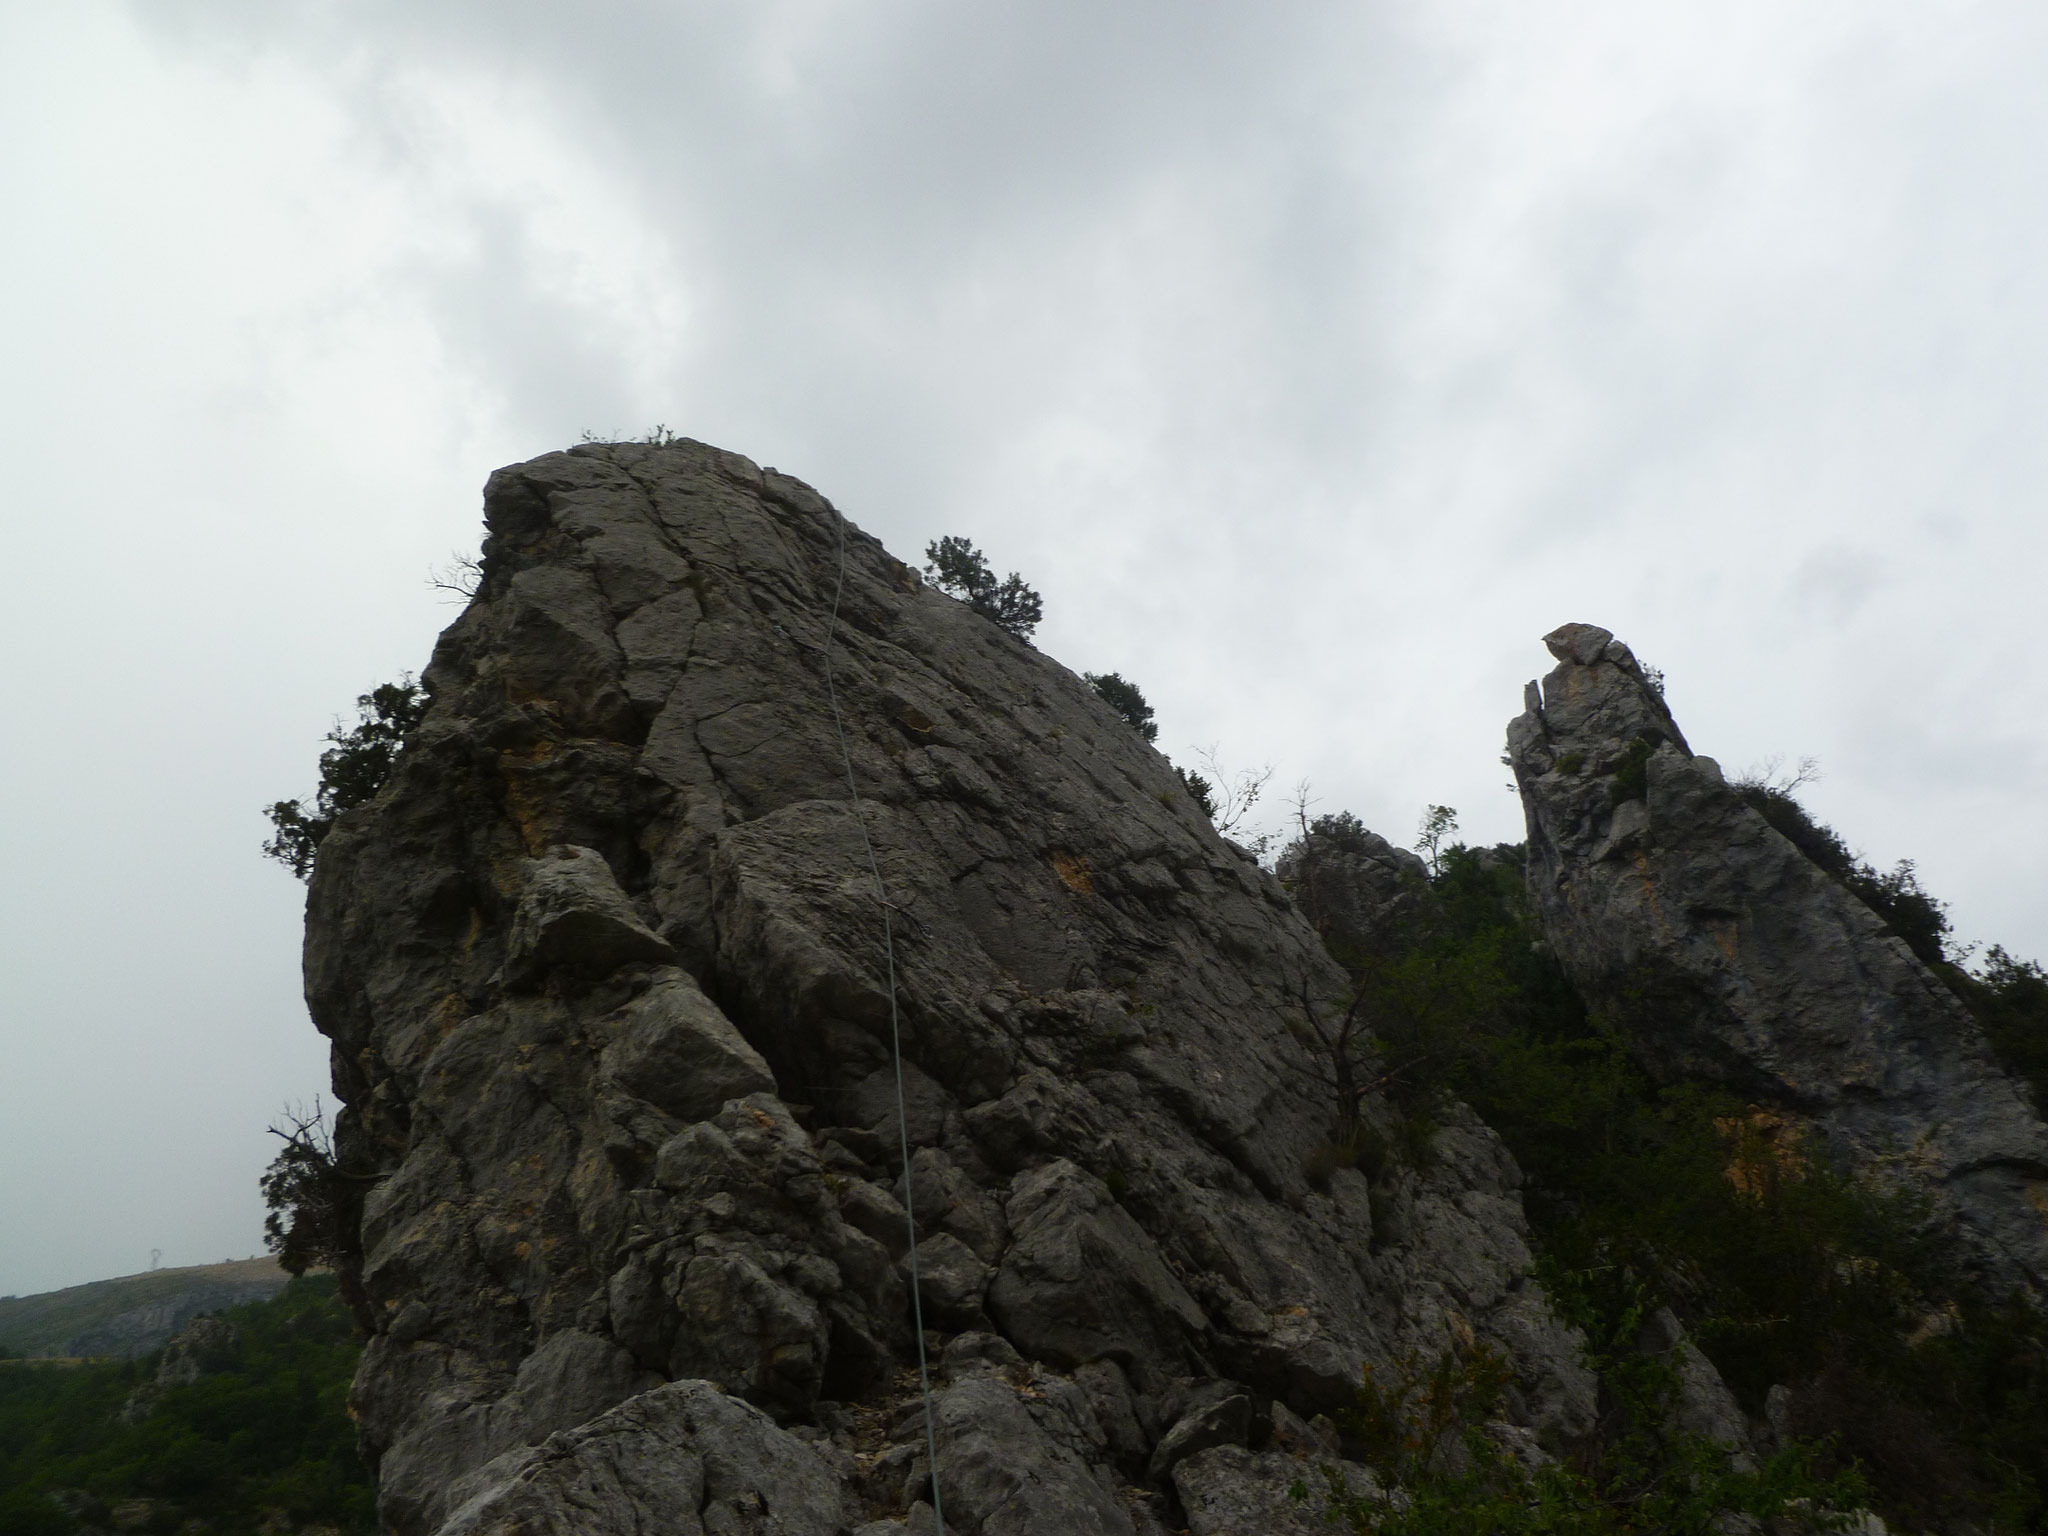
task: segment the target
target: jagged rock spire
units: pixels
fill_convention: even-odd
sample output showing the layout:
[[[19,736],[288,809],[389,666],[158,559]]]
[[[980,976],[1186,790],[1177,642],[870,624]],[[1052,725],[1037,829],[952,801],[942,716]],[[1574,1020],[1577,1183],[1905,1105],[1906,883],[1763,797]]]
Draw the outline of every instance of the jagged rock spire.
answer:
[[[1780,835],[1726,783],[1714,759],[1694,755],[1661,697],[1627,647],[1598,625],[1566,624],[1544,638],[1559,665],[1525,692],[1526,711],[1508,725],[1509,759],[1526,809],[1529,883],[1551,944],[1587,1001],[1625,1030],[1640,1061],[1665,1078],[1703,1074],[1767,1105],[1795,1112],[1837,1167],[1924,1194],[1988,1282],[2038,1293],[2048,1281],[2048,1134],[2024,1090],[1994,1064],[1980,1027],[1957,998],[1866,905]]]

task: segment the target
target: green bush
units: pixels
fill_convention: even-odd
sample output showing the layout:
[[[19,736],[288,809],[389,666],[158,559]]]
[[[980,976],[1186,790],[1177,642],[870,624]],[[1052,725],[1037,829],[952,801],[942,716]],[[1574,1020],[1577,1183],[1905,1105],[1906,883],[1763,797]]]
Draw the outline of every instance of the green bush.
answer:
[[[1796,1515],[1807,1528],[1841,1528],[1868,1494],[1855,1472],[1819,1472],[1816,1447],[1795,1443],[1781,1448],[1756,1471],[1736,1470],[1719,1446],[1669,1425],[1679,1382],[1674,1366],[1636,1349],[1635,1338],[1651,1306],[1646,1293],[1553,1274],[1550,1286],[1588,1337],[1587,1363],[1598,1373],[1615,1432],[1578,1457],[1529,1468],[1486,1429],[1503,1408],[1513,1372],[1496,1349],[1465,1337],[1430,1361],[1409,1355],[1382,1382],[1369,1367],[1355,1404],[1341,1423],[1378,1475],[1401,1489],[1402,1501],[1362,1496],[1331,1478],[1337,1511],[1353,1531],[1381,1536],[1487,1536],[1507,1532],[1544,1536],[1617,1536],[1629,1531],[1701,1536],[1725,1530],[1731,1513],[1769,1520]]]
[[[2002,1065],[2029,1085],[2037,1108],[2048,1109],[2048,975],[2038,963],[2017,960],[2000,946],[1993,945],[1975,975],[1952,968],[1944,972],[1980,1020]]]
[[[285,1144],[259,1181],[266,1205],[265,1245],[286,1272],[296,1277],[318,1269],[331,1270],[340,1298],[364,1337],[374,1331],[370,1305],[362,1283],[361,1225],[364,1200],[381,1175],[345,1163],[317,1101],[312,1111],[290,1111],[270,1128]]]
[[[1097,694],[1123,717],[1126,722],[1148,742],[1156,742],[1158,727],[1154,719],[1154,712],[1137,685],[1121,677],[1119,673],[1097,674],[1083,672],[1083,677]]]
[[[970,604],[973,609],[1026,643],[1042,618],[1042,600],[1039,593],[1024,583],[1015,571],[999,582],[982,554],[969,540],[956,536],[946,536],[927,545],[926,575],[938,588]]]
[[[1212,822],[1217,819],[1218,809],[1214,796],[1214,787],[1208,779],[1202,775],[1176,766],[1175,771],[1183,789],[1190,799]]]
[[[1641,800],[1647,797],[1647,764],[1654,750],[1654,744],[1646,738],[1638,737],[1628,743],[1614,769],[1609,791],[1610,804],[1618,805],[1630,800]]]
[[[422,722],[429,702],[423,690],[408,676],[358,697],[358,723],[344,731],[338,722],[326,739],[332,744],[319,758],[321,781],[311,813],[300,800],[279,801],[265,810],[275,830],[263,853],[288,867],[300,880],[310,880],[318,847],[340,815],[372,800],[388,779],[405,738]]]

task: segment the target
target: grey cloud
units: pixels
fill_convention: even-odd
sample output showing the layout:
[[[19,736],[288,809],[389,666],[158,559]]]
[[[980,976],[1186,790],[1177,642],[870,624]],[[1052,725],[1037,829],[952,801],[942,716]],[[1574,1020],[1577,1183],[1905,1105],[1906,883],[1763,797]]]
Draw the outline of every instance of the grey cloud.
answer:
[[[1138,678],[1176,755],[1213,740],[1229,763],[1271,762],[1292,781],[1405,841],[1425,800],[1457,804],[1477,839],[1520,835],[1494,757],[1554,624],[1595,619],[1666,668],[1688,735],[1729,763],[1818,752],[1830,769],[1823,808],[1852,840],[1921,857],[1969,932],[2048,952],[2048,899],[2032,877],[2048,700],[2036,586],[2048,557],[2039,420],[2048,403],[2048,211],[2033,191],[2048,136],[2048,23],[2015,2],[1952,18],[1861,9],[1589,4],[1568,28],[1532,8],[897,3],[319,5],[160,0],[50,14],[13,54],[31,82],[137,63],[109,42],[124,15],[153,51],[145,117],[10,139],[8,172],[49,230],[121,203],[121,136],[177,137],[217,99],[270,89],[305,104],[303,181],[251,178],[252,225],[295,197],[361,245],[360,268],[262,311],[158,288],[150,241],[184,250],[173,223],[28,275],[57,329],[146,293],[129,352],[108,341],[88,383],[55,341],[29,349],[12,419],[39,422],[20,497],[49,569],[126,565],[92,645],[59,606],[13,614],[19,633],[55,647],[94,720],[128,721],[194,676],[221,680],[198,746],[151,764],[150,803],[205,807],[176,849],[141,836],[137,770],[65,727],[8,771],[24,797],[135,850],[137,888],[175,890],[178,859],[260,833],[258,803],[306,787],[320,727],[358,689],[423,657],[440,611],[418,578],[476,520],[475,486],[495,463],[658,420],[804,476],[903,554],[962,531],[1046,592],[1045,648],[1071,664]],[[273,873],[241,845],[203,865],[215,922],[167,909],[155,987],[188,1011],[222,973],[265,975],[220,1038],[300,1030]],[[69,1038],[44,1022],[81,965],[60,937],[15,952],[25,1037],[56,1082],[99,1051],[165,1048],[111,988],[93,993]],[[221,1084],[221,1119],[317,1087],[317,1041],[245,1069],[246,1049],[179,1037]],[[177,398],[125,392],[158,325],[230,336]],[[198,1230],[255,1230],[254,1190],[156,1205]],[[344,309],[371,339],[345,368],[308,340]],[[292,569],[288,599],[250,600],[252,547]],[[208,616],[209,641],[154,596],[173,546],[183,608]],[[92,1190],[53,1174],[38,1233]],[[90,927],[90,893],[66,887],[70,928]],[[1937,855],[1989,820],[1968,858]]]
[[[1885,561],[1871,550],[1842,545],[1833,545],[1810,551],[1796,563],[1789,574],[1790,599],[1794,608],[1837,622],[1854,617],[1885,584]]]

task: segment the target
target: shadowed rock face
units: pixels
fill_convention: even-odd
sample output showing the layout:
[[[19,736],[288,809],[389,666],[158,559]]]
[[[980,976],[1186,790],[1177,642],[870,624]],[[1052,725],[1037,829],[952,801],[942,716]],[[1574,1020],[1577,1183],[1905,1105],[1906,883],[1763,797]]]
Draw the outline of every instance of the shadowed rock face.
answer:
[[[1518,1416],[1554,1442],[1591,1426],[1593,1384],[1532,1280],[1512,1160],[1470,1115],[1448,1114],[1433,1166],[1373,1189],[1349,1169],[1312,1188],[1303,1165],[1337,1120],[1329,1072],[1304,1046],[1299,997],[1336,1008],[1343,980],[1277,883],[1190,806],[1169,766],[1075,675],[922,582],[804,485],[730,454],[690,444],[584,447],[498,472],[486,488],[485,583],[424,674],[434,703],[376,803],[344,818],[322,847],[310,897],[305,973],[315,1023],[331,1039],[345,1153],[387,1173],[366,1204],[364,1281],[378,1322],[353,1398],[396,1530],[637,1529],[634,1488],[739,1501],[705,1529],[812,1530],[902,1513],[920,1484],[921,1421],[844,1405],[898,1403],[912,1346],[902,1200],[916,1201],[930,1325],[976,1343],[940,1376],[941,1483],[963,1532],[1131,1531],[1152,1451],[1187,1416],[1241,1394],[1246,1427],[1345,1403],[1363,1362],[1440,1349],[1469,1323],[1519,1365]],[[885,918],[892,933],[912,1166],[898,1153]],[[889,892],[876,900],[862,828]],[[843,749],[864,804],[849,805]]]
[[[1760,1102],[1804,1117],[1836,1166],[1924,1193],[1953,1228],[1981,1274],[1996,1286],[2039,1290],[2048,1279],[2048,1135],[2022,1090],[1996,1067],[1974,1018],[1873,912],[1772,829],[1729,788],[1713,759],[1695,755],[1628,649],[1598,626],[1570,624],[1545,637],[1558,662],[1508,729],[1509,754],[1527,813],[1530,884],[1552,945],[1586,999],[1628,1029],[1639,1059],[1660,1076],[1707,1075]]]

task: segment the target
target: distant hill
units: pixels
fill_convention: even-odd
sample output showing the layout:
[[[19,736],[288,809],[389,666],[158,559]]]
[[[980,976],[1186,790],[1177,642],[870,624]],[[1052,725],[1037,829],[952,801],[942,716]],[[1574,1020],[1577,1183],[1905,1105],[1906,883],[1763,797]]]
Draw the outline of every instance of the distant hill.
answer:
[[[369,1476],[357,1453],[345,1399],[361,1351],[332,1275],[307,1276],[265,1300],[229,1308],[183,1351],[168,1350],[155,1371],[112,1359],[62,1364],[11,1361],[0,1365],[0,1536],[138,1536],[176,1531],[233,1536],[373,1536],[375,1525]]]
[[[269,1257],[152,1271],[29,1296],[0,1299],[0,1348],[35,1357],[135,1357],[158,1349],[195,1315],[270,1297],[285,1287],[290,1277]]]

